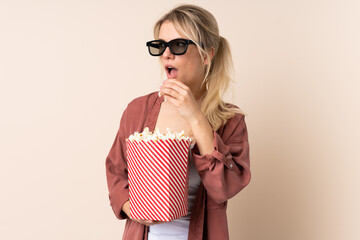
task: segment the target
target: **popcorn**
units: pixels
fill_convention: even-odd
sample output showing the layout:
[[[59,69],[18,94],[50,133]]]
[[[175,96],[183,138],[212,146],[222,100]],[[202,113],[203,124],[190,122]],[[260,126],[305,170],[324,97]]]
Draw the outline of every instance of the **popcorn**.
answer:
[[[127,149],[128,171],[130,210],[130,216],[134,219],[145,219],[159,221],[170,221],[186,215],[188,207],[188,160],[192,139],[186,136],[184,131],[179,132],[175,132],[167,128],[166,134],[162,134],[157,127],[152,133],[147,126],[141,133],[137,132],[131,135],[126,140]]]
[[[136,132],[133,134],[129,136],[128,140],[133,141],[147,141],[154,140],[152,141],[163,140],[176,140],[193,140],[189,137],[185,136],[184,129],[180,132],[173,132],[170,128],[166,128],[167,131],[166,134],[162,134],[158,128],[155,129],[154,132],[149,131],[149,127],[145,127],[145,128],[142,133]]]

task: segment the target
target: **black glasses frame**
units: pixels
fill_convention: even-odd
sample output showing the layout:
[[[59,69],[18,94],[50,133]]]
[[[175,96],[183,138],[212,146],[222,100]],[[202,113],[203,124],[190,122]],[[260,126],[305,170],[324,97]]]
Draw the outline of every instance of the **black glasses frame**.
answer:
[[[148,47],[148,52],[149,50],[150,55],[154,56],[158,56],[162,55],[165,51],[168,46],[170,51],[173,55],[182,55],[186,53],[187,49],[189,44],[193,44],[196,45],[192,40],[179,38],[178,39],[174,39],[168,42],[166,42],[163,40],[154,40],[146,42],[146,46]],[[183,52],[179,53],[174,52],[171,44],[179,40],[184,41],[185,45],[185,48]],[[153,54],[150,49],[154,43],[159,43],[159,42],[164,44],[164,46],[165,46],[163,50],[157,54]]]

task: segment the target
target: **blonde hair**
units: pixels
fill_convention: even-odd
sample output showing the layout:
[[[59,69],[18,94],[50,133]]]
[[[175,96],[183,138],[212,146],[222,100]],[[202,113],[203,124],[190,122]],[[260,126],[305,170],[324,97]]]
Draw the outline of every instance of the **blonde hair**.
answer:
[[[160,29],[163,22],[168,21],[172,22],[177,31],[181,33],[196,43],[198,49],[202,59],[206,58],[211,59],[207,50],[214,47],[215,53],[211,61],[209,61],[206,67],[205,76],[200,89],[206,89],[205,94],[202,96],[203,100],[200,108],[214,130],[216,130],[229,119],[237,113],[241,113],[240,109],[233,105],[227,104],[223,101],[223,97],[232,80],[230,76],[233,68],[232,58],[229,45],[226,39],[220,36],[217,23],[213,15],[203,8],[193,5],[182,5],[173,9],[156,22],[154,26],[154,37],[158,39]]]

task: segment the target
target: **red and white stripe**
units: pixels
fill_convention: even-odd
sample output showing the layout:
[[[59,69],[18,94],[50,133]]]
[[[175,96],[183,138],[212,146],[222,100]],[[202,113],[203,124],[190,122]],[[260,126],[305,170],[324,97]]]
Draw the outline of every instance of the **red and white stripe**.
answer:
[[[165,140],[133,141],[127,140],[128,182],[129,180],[130,208],[130,214],[133,219],[144,219],[160,221],[169,221],[186,215],[187,213],[188,159],[190,140]]]

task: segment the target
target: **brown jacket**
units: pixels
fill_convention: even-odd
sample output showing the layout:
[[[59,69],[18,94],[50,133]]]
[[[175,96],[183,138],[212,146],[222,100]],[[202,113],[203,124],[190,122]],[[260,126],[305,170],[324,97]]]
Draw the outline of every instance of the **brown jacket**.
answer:
[[[229,119],[225,125],[220,127],[214,134],[214,151],[210,154],[200,156],[197,146],[192,149],[193,159],[200,176],[201,182],[199,190],[192,212],[189,229],[188,240],[224,240],[229,239],[226,211],[227,204],[227,200],[234,196],[244,188],[250,182],[250,169],[248,136],[243,114],[236,114],[233,118]],[[109,193],[110,204],[117,218],[122,219],[127,219],[123,237],[123,239],[130,240],[140,240],[147,239],[147,227],[129,219],[125,213],[121,210],[123,205],[129,198],[126,148],[125,139],[135,132],[142,132],[145,127],[149,127],[150,132],[154,130],[162,101],[164,97],[158,97],[157,92],[152,93],[135,99],[127,106],[122,116],[119,129],[114,142],[106,159],[106,170]]]

